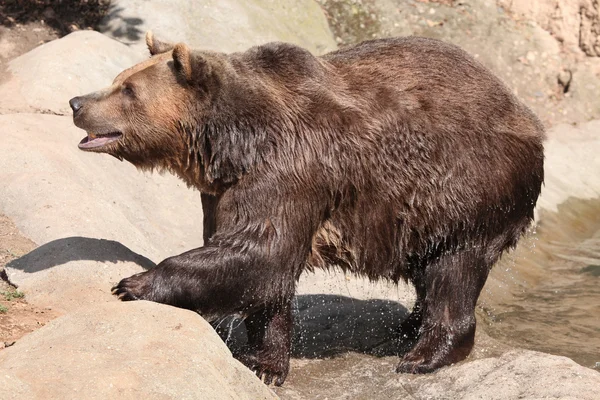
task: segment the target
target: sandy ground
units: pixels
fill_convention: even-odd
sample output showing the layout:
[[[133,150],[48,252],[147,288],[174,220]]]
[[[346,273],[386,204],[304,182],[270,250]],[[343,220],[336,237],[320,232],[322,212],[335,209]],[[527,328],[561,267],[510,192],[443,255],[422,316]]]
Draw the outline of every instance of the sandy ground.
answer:
[[[8,78],[7,65],[10,60],[20,55],[25,53],[41,44],[45,43],[58,37],[54,30],[41,22],[33,22],[25,24],[16,24],[10,27],[0,25],[0,84]]]
[[[10,285],[3,279],[0,283],[0,349],[11,345],[22,336],[42,326],[58,315],[53,310],[37,308],[28,304],[22,293]],[[11,221],[5,216],[0,213],[0,276],[3,272],[4,266],[11,261],[27,253],[37,247],[35,243],[22,235]]]
[[[12,59],[31,50],[39,45],[58,38],[76,30],[94,28],[108,9],[109,0],[78,0],[57,2],[53,0],[29,0],[27,1],[0,1],[0,83],[7,78],[6,66],[8,62]]]

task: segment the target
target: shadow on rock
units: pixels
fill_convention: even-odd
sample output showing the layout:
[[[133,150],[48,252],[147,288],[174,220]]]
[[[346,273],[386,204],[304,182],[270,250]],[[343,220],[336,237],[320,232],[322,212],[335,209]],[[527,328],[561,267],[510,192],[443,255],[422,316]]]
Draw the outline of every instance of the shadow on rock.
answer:
[[[85,260],[116,263],[119,262],[132,262],[139,265],[146,270],[153,268],[155,264],[147,258],[132,251],[121,243],[109,240],[81,237],[69,237],[52,241],[40,246],[29,253],[7,264],[7,270],[15,269],[27,273],[34,273],[73,261]]]
[[[132,42],[138,41],[146,34],[139,28],[145,23],[143,19],[136,17],[127,17],[123,16],[124,8],[116,5],[111,5],[107,14],[104,18],[99,28],[100,32],[105,34],[109,32],[115,38]]]
[[[75,29],[80,30],[95,28],[109,9],[110,0],[81,0],[59,1],[40,0],[14,1],[9,0],[7,1],[0,1],[0,24],[9,27],[13,27],[18,24],[24,24],[39,21],[55,30],[61,37],[71,32]]]
[[[300,295],[294,299],[294,327],[292,356],[299,358],[325,358],[348,352],[355,352],[379,356],[398,355],[403,346],[398,340],[398,327],[410,312],[401,304],[393,301],[376,299],[362,300],[336,295],[321,294],[319,295]],[[229,317],[212,324],[215,329],[234,354],[239,352],[246,343],[246,331],[243,321],[238,318]]]

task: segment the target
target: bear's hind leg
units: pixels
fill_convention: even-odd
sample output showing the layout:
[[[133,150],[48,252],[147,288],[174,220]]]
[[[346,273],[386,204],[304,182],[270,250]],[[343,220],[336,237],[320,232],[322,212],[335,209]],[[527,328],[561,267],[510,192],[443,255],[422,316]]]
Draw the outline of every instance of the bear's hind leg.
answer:
[[[481,290],[486,280],[491,265],[483,255],[481,248],[474,247],[455,252],[444,254],[426,266],[424,274],[425,298],[422,305],[422,323],[419,330],[419,338],[414,347],[402,357],[396,372],[413,373],[426,373],[462,360],[468,356],[474,344],[475,326],[475,306]]]
[[[248,346],[246,350],[238,359],[256,374],[267,385],[273,383],[278,386],[282,385],[289,371],[289,367],[291,348],[291,338],[293,322],[291,311],[291,300],[283,304],[268,306],[254,313],[246,318],[245,323],[248,334]]]

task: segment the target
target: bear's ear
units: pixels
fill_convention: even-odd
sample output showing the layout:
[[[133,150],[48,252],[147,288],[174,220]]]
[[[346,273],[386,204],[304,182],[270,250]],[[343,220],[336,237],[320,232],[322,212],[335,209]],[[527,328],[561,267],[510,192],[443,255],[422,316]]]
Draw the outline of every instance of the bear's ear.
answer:
[[[149,51],[152,56],[170,51],[174,48],[174,44],[167,42],[163,42],[156,39],[151,31],[146,32],[146,43]]]
[[[186,81],[190,81],[192,78],[192,61],[191,57],[190,50],[186,44],[182,43],[179,43],[174,46],[173,51],[173,59],[175,68],[182,76]]]
[[[178,74],[180,78],[184,80],[189,84],[201,90],[208,90],[209,85],[216,83],[210,79],[212,69],[207,58],[200,52],[192,52],[186,44],[182,43],[175,44],[172,54],[174,71]]]

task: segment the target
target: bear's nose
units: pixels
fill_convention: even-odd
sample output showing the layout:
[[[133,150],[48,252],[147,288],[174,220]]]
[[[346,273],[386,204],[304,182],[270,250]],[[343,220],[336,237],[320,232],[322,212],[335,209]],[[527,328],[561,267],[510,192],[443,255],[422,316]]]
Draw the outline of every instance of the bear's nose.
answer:
[[[69,102],[70,106],[74,113],[78,112],[82,107],[83,106],[83,102],[81,98],[82,97],[73,97]]]

